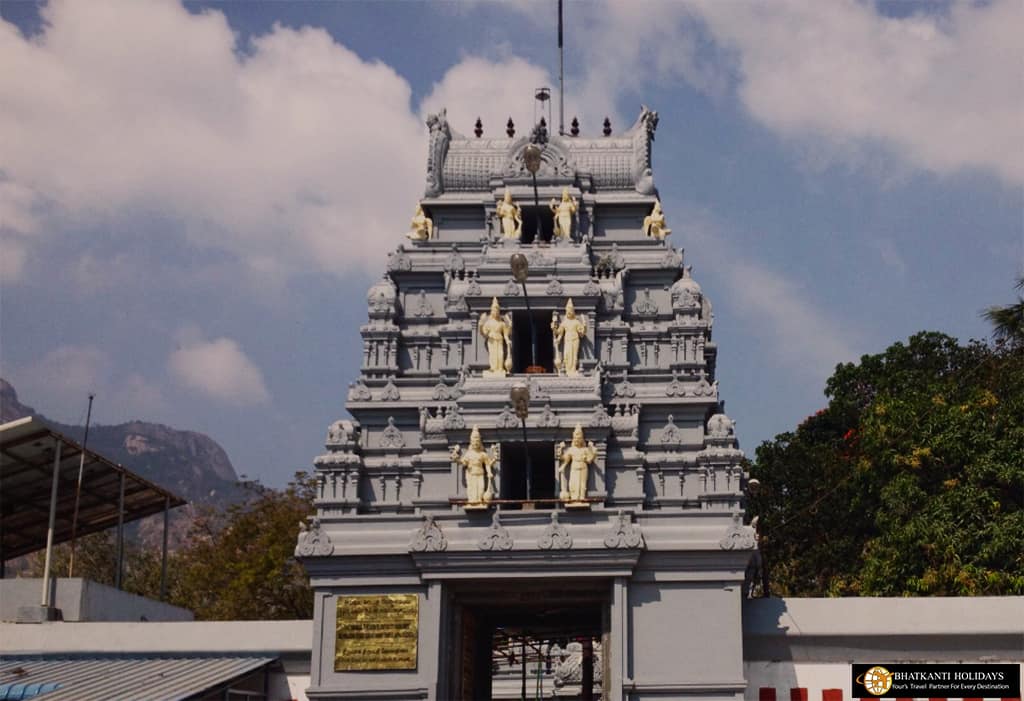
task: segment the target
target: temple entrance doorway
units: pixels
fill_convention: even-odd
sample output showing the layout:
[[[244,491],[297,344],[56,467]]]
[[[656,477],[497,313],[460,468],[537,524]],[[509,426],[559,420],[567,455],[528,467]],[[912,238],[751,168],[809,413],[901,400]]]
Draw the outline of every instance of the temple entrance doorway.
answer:
[[[476,701],[488,699],[569,699],[596,701],[602,698],[602,682],[606,677],[607,660],[602,651],[608,650],[610,583],[603,581],[551,580],[462,581],[451,588],[456,638],[455,645],[450,646],[453,698]]]

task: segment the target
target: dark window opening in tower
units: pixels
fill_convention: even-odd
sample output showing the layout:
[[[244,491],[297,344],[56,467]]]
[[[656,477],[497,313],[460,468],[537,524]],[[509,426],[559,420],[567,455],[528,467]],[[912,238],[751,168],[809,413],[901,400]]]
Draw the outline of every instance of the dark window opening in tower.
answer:
[[[500,499],[527,500],[526,485],[527,463],[524,443],[520,441],[502,441],[501,451]],[[530,498],[534,500],[542,499],[553,500],[557,497],[556,490],[554,451],[554,443],[530,440],[529,447],[531,485]],[[503,509],[518,508],[518,505],[503,505]],[[552,504],[537,505],[546,508],[553,508]]]
[[[531,347],[530,314],[524,310],[513,312],[513,337],[512,341],[513,373],[525,373],[531,365],[543,368],[545,372],[554,372],[554,358],[553,335],[551,327],[551,310],[533,310],[533,319],[536,335],[535,364]]]
[[[541,242],[550,242],[553,236],[554,224],[553,215],[548,207],[542,205],[538,207],[532,206],[522,206],[522,213],[523,221],[521,242],[526,243],[532,243],[538,235]]]

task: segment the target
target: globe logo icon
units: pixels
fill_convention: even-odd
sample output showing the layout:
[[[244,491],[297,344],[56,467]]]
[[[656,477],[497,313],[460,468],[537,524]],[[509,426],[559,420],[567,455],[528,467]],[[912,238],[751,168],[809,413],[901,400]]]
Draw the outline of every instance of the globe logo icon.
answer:
[[[879,666],[874,666],[858,677],[856,681],[862,684],[869,693],[875,696],[881,696],[887,693],[892,687],[892,675],[886,668]]]

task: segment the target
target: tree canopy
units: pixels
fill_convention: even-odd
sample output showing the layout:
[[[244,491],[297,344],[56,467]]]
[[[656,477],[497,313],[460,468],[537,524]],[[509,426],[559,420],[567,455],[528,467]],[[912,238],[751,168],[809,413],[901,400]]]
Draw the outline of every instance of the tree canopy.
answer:
[[[921,333],[880,353],[838,367],[826,386],[827,406],[795,429],[759,446],[751,473],[762,485],[751,501],[751,514],[760,516],[761,544],[774,595],[987,595],[1024,594],[1024,355],[1011,344],[960,343],[940,333]]]
[[[168,602],[192,610],[198,620],[271,620],[312,618],[314,600],[304,569],[293,557],[300,523],[314,512],[313,499],[315,492],[312,478],[300,471],[284,490],[271,489],[254,482],[242,483],[249,495],[245,501],[220,509],[204,506],[192,521],[183,543],[168,555]],[[117,561],[114,529],[80,538],[75,555],[75,575],[113,586]],[[155,548],[142,548],[136,540],[126,538],[123,587],[126,591],[159,599],[161,572],[160,552]],[[51,571],[59,577],[68,573],[69,544],[56,547]],[[42,576],[43,552],[29,557],[28,574]]]

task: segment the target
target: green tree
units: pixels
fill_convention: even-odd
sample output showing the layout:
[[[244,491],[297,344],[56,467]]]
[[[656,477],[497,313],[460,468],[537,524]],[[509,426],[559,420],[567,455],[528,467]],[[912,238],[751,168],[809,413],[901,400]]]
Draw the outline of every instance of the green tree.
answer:
[[[994,306],[983,312],[983,316],[993,325],[993,335],[998,342],[1003,342],[1014,348],[1024,350],[1024,297],[1018,296],[1018,302],[1003,306]],[[1017,280],[1015,287],[1018,291],[1024,291],[1024,275]]]
[[[825,387],[829,405],[795,429],[759,446],[752,473],[763,485],[752,499],[752,513],[761,515],[762,545],[774,593],[802,595],[959,595],[1024,593],[1024,356],[1003,343],[993,347],[975,341],[963,346],[943,334],[922,333],[877,355],[865,356],[856,364],[840,365]]]
[[[205,508],[194,517],[183,543],[168,556],[168,602],[192,610],[199,620],[311,619],[313,598],[303,567],[293,558],[300,523],[314,512],[315,481],[300,471],[284,490],[275,490],[253,482],[244,483],[250,498],[223,509]],[[113,586],[115,582],[116,544],[114,529],[80,538],[76,546],[75,575]],[[123,589],[153,599],[160,597],[161,555],[157,548],[145,548],[130,538],[125,540]],[[56,576],[67,576],[70,544],[56,546],[50,568]],[[44,553],[31,554],[24,572],[30,576],[42,576]]]
[[[250,484],[254,496],[246,502],[228,507],[225,513],[212,512],[201,515],[194,522],[185,547],[175,553],[172,564],[174,571],[170,597],[172,603],[191,609],[201,620],[259,620],[312,618],[313,597],[305,572],[293,556],[300,523],[314,512],[315,481],[308,474],[300,472],[283,491]]]

